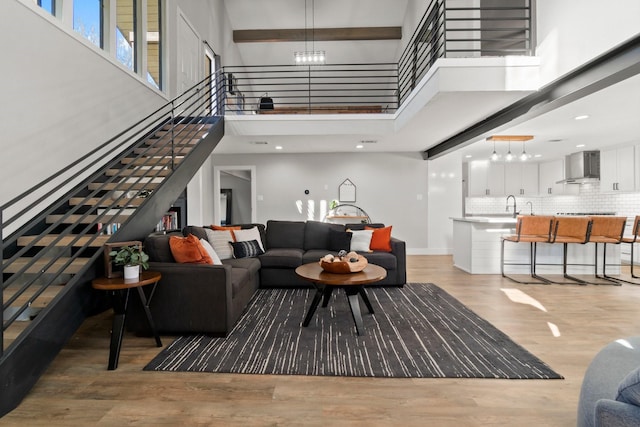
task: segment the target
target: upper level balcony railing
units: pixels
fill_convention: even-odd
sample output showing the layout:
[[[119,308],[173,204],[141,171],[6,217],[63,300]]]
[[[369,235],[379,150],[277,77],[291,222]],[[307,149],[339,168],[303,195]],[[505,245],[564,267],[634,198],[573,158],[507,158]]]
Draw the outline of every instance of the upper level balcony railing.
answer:
[[[480,2],[469,0],[432,0],[398,61],[399,77],[399,103],[402,103],[439,58],[472,58],[492,56],[497,57],[514,55],[529,56],[533,54],[532,45],[532,31],[531,0],[484,0]]]
[[[378,63],[376,64],[347,64],[304,66],[296,65],[286,65],[280,66],[270,65],[258,66],[224,67],[225,77],[225,113],[249,114],[255,112],[263,113],[304,114],[331,113],[384,113],[396,111],[398,104],[397,92],[398,82],[397,63]]]
[[[277,113],[288,114],[349,113],[393,113],[406,99],[439,58],[458,58],[519,55],[532,55],[532,22],[530,0],[432,0],[396,63],[342,64],[306,66],[294,65],[224,66],[225,84],[225,114]]]

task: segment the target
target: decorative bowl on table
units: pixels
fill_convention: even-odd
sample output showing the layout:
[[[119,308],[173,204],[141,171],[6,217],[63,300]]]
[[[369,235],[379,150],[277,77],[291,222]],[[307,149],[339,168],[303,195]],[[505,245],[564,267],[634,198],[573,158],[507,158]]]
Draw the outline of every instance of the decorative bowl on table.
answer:
[[[343,274],[359,272],[363,270],[368,265],[368,261],[364,256],[354,253],[350,253],[342,257],[338,257],[331,255],[327,255],[319,261],[321,267],[325,272]]]

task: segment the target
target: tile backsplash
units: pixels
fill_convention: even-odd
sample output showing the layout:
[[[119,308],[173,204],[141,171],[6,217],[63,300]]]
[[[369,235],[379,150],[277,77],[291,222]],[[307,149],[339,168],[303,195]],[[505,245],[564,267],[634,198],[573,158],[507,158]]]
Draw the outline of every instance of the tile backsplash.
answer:
[[[617,215],[632,218],[640,214],[640,192],[614,193],[600,193],[600,182],[579,185],[578,194],[551,196],[516,196],[517,202],[517,210],[524,214],[530,213],[530,207],[526,202],[531,202],[534,214],[583,213],[613,213]],[[509,212],[505,209],[507,205],[505,196],[499,197],[466,197],[465,202],[465,215],[504,214]]]

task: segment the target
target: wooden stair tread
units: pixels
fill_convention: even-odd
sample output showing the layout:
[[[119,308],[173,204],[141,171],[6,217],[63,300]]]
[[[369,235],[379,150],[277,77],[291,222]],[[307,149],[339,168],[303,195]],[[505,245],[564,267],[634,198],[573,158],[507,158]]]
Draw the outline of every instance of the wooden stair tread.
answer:
[[[152,190],[157,188],[161,183],[152,183],[148,182],[142,183],[128,183],[124,182],[118,183],[97,183],[91,183],[87,186],[89,190],[118,190],[125,191],[148,190]]]
[[[105,172],[107,176],[112,176],[135,177],[146,176],[150,178],[154,178],[165,177],[169,175],[172,171],[170,169],[163,168],[159,169],[123,169],[125,170],[117,169],[109,169]]]
[[[66,224],[88,224],[98,220],[98,215],[88,215],[80,222],[83,215],[77,214],[73,214],[68,217],[61,223]],[[122,213],[117,215],[105,215],[101,217],[99,221],[102,223],[112,223],[116,222],[123,223],[128,219],[130,215],[125,213]],[[46,223],[52,224],[60,220],[64,215],[48,215],[46,218]]]
[[[171,132],[161,131],[156,133],[145,141],[146,145],[155,143],[166,144],[170,144],[171,138],[173,136],[173,141],[178,144],[187,142],[192,141],[197,141],[208,135],[208,129],[203,131],[196,131],[198,132],[188,131],[174,132],[172,136]]]
[[[121,159],[121,163],[126,165],[149,166],[160,167],[169,166],[173,163],[171,157],[166,156],[156,157],[152,156],[148,157],[147,156],[139,158],[125,158]],[[184,159],[181,155],[173,160],[175,163],[179,163]]]
[[[188,123],[184,124],[178,124],[173,126],[174,130],[192,129],[203,130],[207,130],[211,128],[213,124],[195,123]],[[161,129],[156,132],[157,133],[168,132],[172,129],[172,125],[166,125]]]
[[[19,258],[10,264],[3,266],[3,271],[6,273],[16,273],[32,261],[32,258],[24,257],[23,258]],[[77,274],[80,270],[89,260],[89,258],[76,258],[63,270],[63,274]],[[26,273],[30,273],[33,274],[38,273],[52,260],[49,258],[43,258],[36,261],[32,265],[27,268]],[[58,257],[46,270],[47,272],[56,273],[71,258],[65,257]]]
[[[149,148],[149,152],[153,152],[152,148],[169,148],[173,145],[171,143],[163,140],[148,140],[144,145],[144,147],[139,147],[145,149]],[[199,142],[201,138],[186,138],[179,141],[175,141],[175,144],[173,144],[176,148],[183,147],[195,147]]]
[[[62,237],[57,243],[56,241],[55,246],[62,246],[66,247],[70,246],[77,247],[83,246],[90,241],[89,247],[101,247],[108,241],[111,236],[107,235],[87,235],[79,237],[75,235],[69,235]],[[17,244],[20,246],[26,246],[32,242],[35,242],[35,247],[40,247],[52,245],[55,240],[60,236],[56,234],[51,234],[43,236],[23,236],[18,238]]]
[[[86,199],[85,197],[71,197],[68,203],[72,206],[80,205],[87,206],[117,207],[134,207],[139,206],[147,199],[143,198],[125,198],[119,199],[117,203],[115,203],[115,200],[108,198],[103,200],[99,197]]]
[[[155,148],[150,149],[144,148],[134,148],[134,154],[143,154],[149,156],[159,156],[157,155],[169,156],[175,153],[176,156],[184,156],[190,152],[195,146],[195,144],[191,145],[182,145],[176,146],[173,150],[171,147]]]

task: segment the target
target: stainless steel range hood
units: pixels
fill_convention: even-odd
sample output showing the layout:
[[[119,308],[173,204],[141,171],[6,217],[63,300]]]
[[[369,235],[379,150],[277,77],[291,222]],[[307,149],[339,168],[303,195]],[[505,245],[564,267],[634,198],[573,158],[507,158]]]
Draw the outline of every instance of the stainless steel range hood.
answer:
[[[597,149],[593,151],[582,151],[565,156],[565,179],[557,182],[558,183],[575,184],[580,184],[599,181],[600,177],[600,153]]]

